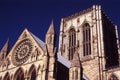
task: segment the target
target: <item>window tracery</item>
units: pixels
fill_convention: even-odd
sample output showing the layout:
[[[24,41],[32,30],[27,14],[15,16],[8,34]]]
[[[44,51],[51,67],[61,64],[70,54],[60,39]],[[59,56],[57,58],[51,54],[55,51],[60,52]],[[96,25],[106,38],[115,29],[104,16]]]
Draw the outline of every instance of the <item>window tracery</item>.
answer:
[[[3,80],[10,80],[10,74],[7,72]]]
[[[87,22],[83,27],[83,56],[86,56],[91,54],[91,37],[90,26]]]
[[[22,69],[23,68],[19,68],[16,72],[14,76],[15,76],[15,80],[25,80],[25,75]]]
[[[76,41],[76,34],[75,29],[71,28],[73,29],[70,29],[69,34],[69,60],[72,60],[73,58],[74,52],[75,54]]]
[[[18,65],[20,65],[26,62],[31,54],[33,49],[33,45],[31,40],[27,39],[25,39],[22,41],[16,46],[14,51],[12,57],[13,64],[17,66]]]

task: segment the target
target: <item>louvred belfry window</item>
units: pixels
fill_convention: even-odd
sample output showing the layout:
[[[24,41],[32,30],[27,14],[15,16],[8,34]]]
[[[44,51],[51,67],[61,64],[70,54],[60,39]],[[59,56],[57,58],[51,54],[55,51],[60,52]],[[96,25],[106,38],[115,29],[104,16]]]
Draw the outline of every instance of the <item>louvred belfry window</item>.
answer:
[[[70,29],[69,34],[69,60],[72,60],[73,58],[74,52],[75,54],[76,41],[76,36],[75,29],[71,28],[73,29]]]
[[[91,38],[90,27],[88,23],[86,23],[83,27],[83,56],[90,55],[91,53]]]

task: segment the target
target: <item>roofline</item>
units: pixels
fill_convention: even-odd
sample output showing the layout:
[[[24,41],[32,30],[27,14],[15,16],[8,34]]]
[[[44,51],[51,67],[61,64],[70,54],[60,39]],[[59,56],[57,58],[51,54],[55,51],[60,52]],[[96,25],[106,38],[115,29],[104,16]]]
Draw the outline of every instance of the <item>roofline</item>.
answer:
[[[93,6],[91,7],[86,9],[74,14],[65,18],[63,18],[65,22],[66,21],[67,21],[71,19],[84,14],[92,11],[93,10]]]

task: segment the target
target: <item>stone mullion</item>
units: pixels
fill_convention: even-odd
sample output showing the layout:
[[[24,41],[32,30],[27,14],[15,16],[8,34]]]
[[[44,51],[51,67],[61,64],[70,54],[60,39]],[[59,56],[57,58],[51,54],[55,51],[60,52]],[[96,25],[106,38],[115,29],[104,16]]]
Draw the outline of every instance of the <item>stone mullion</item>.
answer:
[[[36,80],[42,80],[42,75],[40,71],[39,70],[36,76]]]
[[[48,72],[49,70],[48,75],[48,80],[55,80],[54,77],[54,73],[55,61],[55,57],[54,56],[50,56],[49,61],[49,68]]]
[[[74,32],[75,34],[74,30],[72,34],[73,36],[72,40],[73,38],[73,48],[72,59],[73,59],[74,52],[75,52],[74,48],[75,46],[74,41],[75,43],[74,37],[75,39],[74,35],[75,37]]]
[[[26,76],[25,79],[26,80],[30,80],[30,76]]]
[[[85,42],[84,40],[85,48],[85,57],[87,54],[87,40],[86,36],[87,38],[86,31],[87,33],[86,28],[86,26],[84,31],[85,31],[84,37],[85,35]]]
[[[118,33],[118,29],[117,25],[114,25],[115,29],[116,39],[118,51],[118,55],[119,67],[120,65],[120,51],[119,38]]]

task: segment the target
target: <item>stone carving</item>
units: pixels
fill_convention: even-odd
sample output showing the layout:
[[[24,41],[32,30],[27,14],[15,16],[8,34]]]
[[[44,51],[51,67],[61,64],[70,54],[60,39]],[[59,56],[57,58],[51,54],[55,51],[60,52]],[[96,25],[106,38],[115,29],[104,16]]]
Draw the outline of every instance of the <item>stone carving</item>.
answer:
[[[52,37],[53,36],[49,35],[47,41],[47,43],[51,43],[52,39]]]
[[[4,58],[4,54],[3,52],[0,56],[0,60],[1,62]]]
[[[40,54],[41,56],[40,50],[39,52],[38,48],[36,48],[31,57],[32,62],[34,60],[38,60],[39,56]]]
[[[3,70],[8,69],[9,65],[11,64],[9,58],[7,58],[6,61],[4,61],[3,65],[2,63],[2,68]]]
[[[23,36],[23,38],[26,38],[27,37],[27,33],[25,32]]]
[[[77,20],[77,23],[81,22],[80,21],[79,17]]]
[[[7,70],[10,64],[10,62],[9,57],[6,61],[6,66]]]
[[[16,47],[14,51],[12,57],[14,66],[15,65],[20,65],[27,61],[27,60],[31,54],[33,48],[32,43],[32,41],[28,40],[30,39],[26,39],[22,41],[16,46]]]

